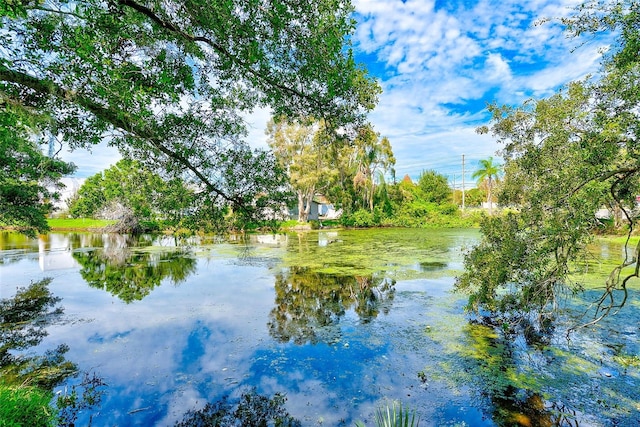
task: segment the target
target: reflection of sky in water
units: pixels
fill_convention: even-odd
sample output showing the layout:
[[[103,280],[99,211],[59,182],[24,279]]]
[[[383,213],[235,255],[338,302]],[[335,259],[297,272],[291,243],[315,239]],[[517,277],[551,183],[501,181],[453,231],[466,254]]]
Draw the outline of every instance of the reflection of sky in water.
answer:
[[[349,310],[338,324],[339,341],[332,345],[323,343],[302,345],[280,344],[270,337],[266,324],[274,303],[274,277],[268,268],[273,262],[260,262],[265,248],[251,250],[249,258],[257,262],[238,262],[237,258],[220,256],[212,249],[207,258],[199,257],[196,272],[177,286],[168,283],[156,288],[145,299],[126,304],[103,290],[89,288],[79,276],[77,264],[60,263],[58,269],[41,269],[42,257],[70,254],[67,241],[54,236],[47,244],[47,251],[29,255],[2,266],[2,292],[44,277],[54,277],[51,287],[53,294],[62,297],[67,322],[50,328],[50,334],[41,345],[41,350],[66,342],[72,348],[66,356],[82,369],[91,369],[103,377],[108,386],[100,413],[94,417],[94,423],[114,425],[167,425],[179,420],[187,410],[200,407],[227,394],[236,396],[254,385],[260,394],[287,393],[287,409],[306,425],[323,421],[327,425],[339,425],[343,420],[352,425],[355,419],[372,419],[371,414],[384,396],[401,399],[414,407],[420,407],[428,392],[414,374],[422,368],[424,361],[418,353],[398,351],[399,341],[388,338],[409,322],[405,310],[380,315],[373,323],[362,325],[355,313]],[[420,311],[426,299],[413,300],[408,295],[393,302]],[[420,281],[407,282],[406,293],[420,292]],[[239,248],[232,251],[244,257],[244,249]],[[273,260],[273,254],[267,254],[265,260]],[[71,250],[84,250],[80,244]]]
[[[0,264],[0,296],[7,297],[14,293],[16,287],[44,277],[53,277],[51,292],[63,299],[66,322],[51,328],[39,351],[64,343],[71,347],[67,357],[84,370],[93,370],[109,384],[99,414],[94,416],[94,425],[171,425],[190,409],[199,408],[228,394],[235,398],[254,385],[261,394],[287,393],[286,409],[306,425],[352,425],[356,419],[373,421],[373,411],[388,399],[401,400],[405,406],[420,411],[423,426],[465,424],[475,426],[493,426],[471,387],[453,387],[445,381],[429,378],[425,384],[416,376],[421,370],[440,371],[439,364],[452,354],[445,339],[463,341],[462,297],[450,294],[454,279],[449,275],[398,281],[391,309],[386,315],[382,311],[371,323],[363,323],[351,309],[319,335],[332,337],[317,344],[279,343],[269,335],[267,323],[275,301],[274,269],[287,241],[265,238],[246,247],[236,244],[201,247],[193,249],[198,254],[196,271],[177,285],[166,279],[143,299],[125,303],[105,291],[87,286],[79,274],[78,266],[42,271],[37,245],[28,254],[10,255],[11,261]],[[452,233],[449,251],[435,251],[443,256],[412,264],[417,271],[438,273],[460,263],[460,249],[470,241],[468,236],[457,237]],[[318,236],[317,246],[327,249],[343,241],[328,242],[335,237],[326,233]],[[636,344],[628,348],[637,349],[635,318],[625,318],[630,339]],[[611,380],[636,382],[637,378],[620,376]],[[601,378],[595,370],[590,376],[597,387]],[[595,338],[588,346],[601,349]],[[49,246],[52,253],[65,242]],[[575,374],[571,379],[578,384],[583,378]],[[575,347],[570,352],[580,353],[585,347]],[[465,365],[452,361],[454,369]],[[89,250],[79,245],[72,250]]]

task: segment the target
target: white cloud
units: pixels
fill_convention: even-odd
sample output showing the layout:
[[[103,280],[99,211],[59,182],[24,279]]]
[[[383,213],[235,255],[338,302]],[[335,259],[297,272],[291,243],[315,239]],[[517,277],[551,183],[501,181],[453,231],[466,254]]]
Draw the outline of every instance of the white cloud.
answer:
[[[389,137],[396,155],[398,175],[419,173],[421,166],[447,171],[463,152],[472,153],[478,158],[494,155],[498,147],[489,137],[475,134],[474,128],[488,118],[483,109],[486,102],[516,104],[531,96],[547,96],[569,81],[580,78],[598,68],[597,46],[584,46],[572,55],[571,51],[580,41],[567,39],[557,21],[552,20],[542,25],[535,24],[542,19],[566,16],[579,1],[575,0],[536,0],[527,2],[487,0],[447,2],[445,7],[437,7],[434,1],[406,0],[355,0],[358,25],[353,41],[356,53],[361,52],[378,60],[370,65],[384,90],[377,108],[369,117],[378,131]]]
[[[254,111],[245,117],[248,133],[246,140],[252,148],[267,148],[267,137],[265,133],[267,123],[271,118],[272,110],[269,108],[259,108]]]
[[[504,59],[501,54],[497,53],[488,54],[485,62],[485,66],[487,75],[487,80],[497,82],[503,84],[511,80],[512,76],[511,69],[507,60]]]
[[[446,171],[449,163],[456,162],[461,153],[475,153],[479,158],[494,155],[497,147],[490,137],[475,134],[474,128],[488,119],[484,105],[494,100],[500,103],[517,104],[530,97],[548,96],[564,84],[597,70],[599,59],[598,49],[603,43],[588,44],[570,53],[581,41],[567,39],[557,21],[536,25],[541,19],[567,15],[581,0],[534,0],[526,2],[489,0],[436,2],[432,0],[355,0],[357,26],[353,41],[357,61],[377,59],[368,65],[384,90],[377,109],[369,116],[377,131],[389,137],[396,154],[398,175],[422,170],[423,166]],[[88,176],[113,164],[120,157],[115,149],[98,145],[90,155],[82,150],[63,156],[79,165],[77,176]],[[247,140],[252,147],[266,148],[265,126],[270,117],[270,109],[259,109],[245,117],[249,125]]]
[[[71,151],[65,147],[59,153],[60,158],[68,162],[72,162],[78,167],[73,176],[80,178],[86,178],[104,170],[115,164],[122,158],[116,147],[111,147],[105,142],[87,149],[81,148]]]

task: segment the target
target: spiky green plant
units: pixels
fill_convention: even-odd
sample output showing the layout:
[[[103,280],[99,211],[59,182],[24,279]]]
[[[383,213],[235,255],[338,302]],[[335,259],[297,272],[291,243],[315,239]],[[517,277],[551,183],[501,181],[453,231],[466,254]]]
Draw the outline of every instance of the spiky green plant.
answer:
[[[410,412],[409,409],[403,409],[401,402],[393,402],[392,406],[388,404],[383,408],[379,408],[376,412],[375,423],[376,427],[417,427],[419,423],[419,418],[417,415],[415,410]],[[364,423],[358,421],[356,423],[356,427],[365,427]]]

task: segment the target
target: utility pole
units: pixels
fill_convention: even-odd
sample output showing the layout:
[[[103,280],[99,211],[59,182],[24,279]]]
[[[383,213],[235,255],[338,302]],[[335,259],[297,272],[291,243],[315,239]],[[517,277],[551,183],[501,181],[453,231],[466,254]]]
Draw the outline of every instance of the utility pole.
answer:
[[[462,210],[465,210],[465,156],[466,155],[462,154]]]

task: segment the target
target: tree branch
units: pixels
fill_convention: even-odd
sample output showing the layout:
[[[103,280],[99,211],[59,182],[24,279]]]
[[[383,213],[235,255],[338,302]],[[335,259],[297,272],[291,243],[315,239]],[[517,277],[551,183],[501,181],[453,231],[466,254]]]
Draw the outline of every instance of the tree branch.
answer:
[[[85,20],[85,17],[75,13],[68,11],[57,10],[48,8],[42,6],[36,5],[36,6],[32,8],[32,9],[50,13],[54,13],[64,15],[71,16],[81,20]]]
[[[248,73],[272,87],[300,98],[308,100],[312,102],[318,107],[323,107],[324,105],[314,98],[306,94],[301,91],[284,85],[258,72],[251,65],[253,64],[241,60],[235,56],[227,49],[223,46],[210,38],[202,36],[196,36],[188,33],[170,21],[165,20],[160,17],[151,9],[132,0],[118,0],[119,4],[130,8],[146,16],[159,26],[180,37],[189,41],[204,43],[243,69]]]
[[[602,174],[594,176],[585,180],[572,190],[564,199],[565,200],[576,194],[579,191],[585,186],[591,182],[596,181],[605,181],[610,178],[616,175],[621,173],[626,174],[632,174],[640,171],[640,168],[636,167],[629,167],[627,168],[621,168],[602,173]]]
[[[77,105],[92,113],[97,117],[108,122],[113,126],[150,144],[156,149],[167,156],[177,161],[193,173],[206,185],[207,189],[240,208],[246,210],[243,201],[237,197],[230,196],[213,184],[190,160],[176,152],[169,149],[162,142],[162,137],[146,126],[137,124],[123,112],[101,104],[87,97],[62,87],[50,80],[40,79],[18,71],[12,70],[0,65],[0,80],[14,83],[34,90],[40,93],[52,96],[59,100]]]
[[[606,281],[604,292],[597,300],[592,303],[582,316],[583,318],[589,312],[591,308],[595,307],[594,319],[584,324],[570,328],[568,332],[581,328],[590,326],[596,324],[610,313],[614,309],[618,309],[615,314],[624,306],[628,298],[627,282],[635,277],[640,277],[640,241],[636,246],[634,253],[630,260],[627,248],[634,230],[634,224],[631,217],[618,198],[615,193],[615,186],[637,171],[630,168],[624,170],[620,169],[617,173],[625,173],[625,177],[617,180],[609,189],[612,197],[622,210],[629,224],[629,228],[625,244],[625,258],[620,265],[616,266],[609,275]],[[621,274],[623,269],[635,264],[634,272],[629,274],[621,280]],[[614,291],[622,291],[623,293],[621,302],[616,303],[614,296]],[[610,178],[613,174],[604,179]]]

